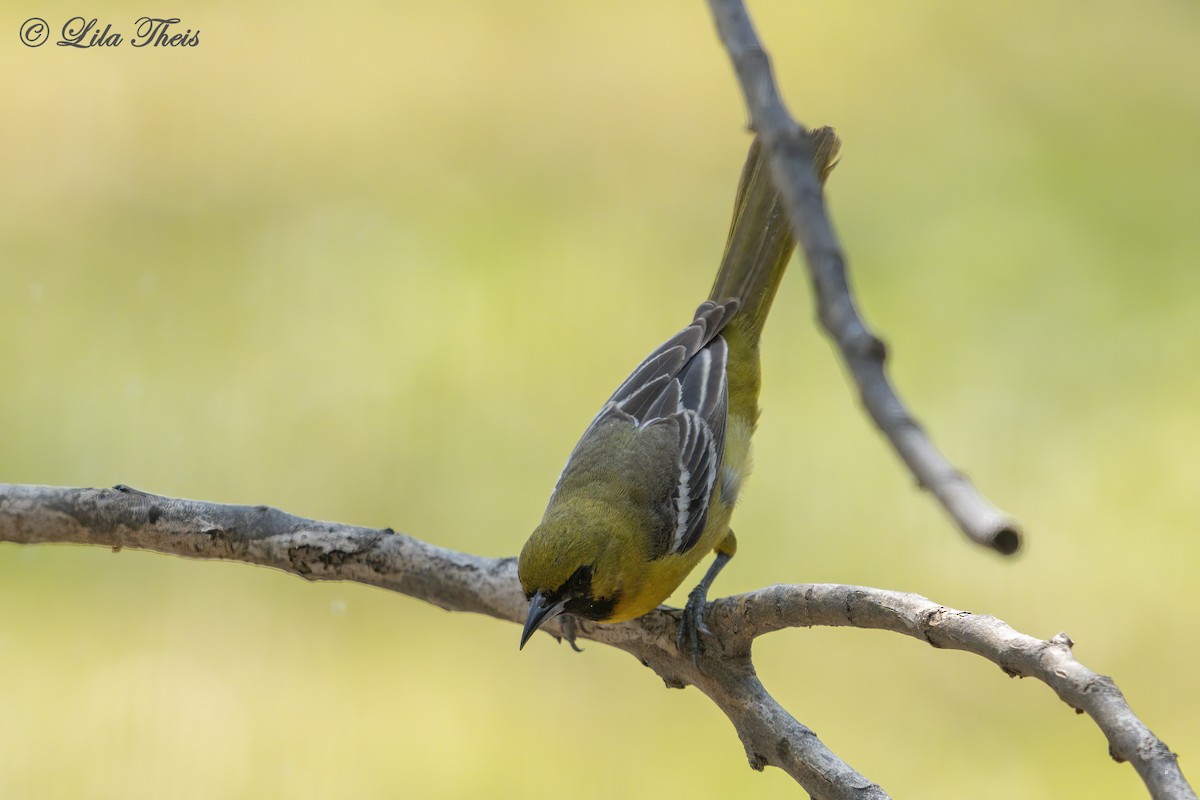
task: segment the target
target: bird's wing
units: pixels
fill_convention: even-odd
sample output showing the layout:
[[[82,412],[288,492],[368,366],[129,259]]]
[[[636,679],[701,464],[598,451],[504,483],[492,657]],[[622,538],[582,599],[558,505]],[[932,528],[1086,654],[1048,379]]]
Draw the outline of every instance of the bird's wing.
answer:
[[[679,553],[694,547],[704,530],[709,505],[722,457],[728,404],[726,371],[727,347],[720,333],[738,309],[736,299],[720,303],[708,301],[699,306],[693,322],[651,353],[618,388],[589,426],[567,462],[563,475],[569,471],[573,459],[585,448],[593,431],[610,420],[620,421],[644,431],[654,426],[670,426],[676,430],[678,472],[672,501],[674,522],[666,552]]]
[[[685,366],[680,375],[681,394],[676,411],[668,417],[678,425],[680,430],[680,475],[676,498],[678,521],[671,549],[674,553],[686,551],[697,543],[705,527],[709,505],[722,459],[727,408],[727,392],[726,371],[727,349],[725,341],[718,336],[696,354]]]

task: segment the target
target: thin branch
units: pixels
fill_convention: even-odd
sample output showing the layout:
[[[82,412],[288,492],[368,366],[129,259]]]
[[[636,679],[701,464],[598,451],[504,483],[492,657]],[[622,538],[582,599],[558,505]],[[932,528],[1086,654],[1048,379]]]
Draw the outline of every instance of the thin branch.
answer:
[[[238,561],[275,568],[311,580],[347,580],[388,589],[426,601],[447,610],[479,613],[515,622],[523,620],[528,605],[516,582],[515,559],[489,559],[441,548],[393,531],[311,520],[267,506],[240,506],[157,496],[122,485],[102,489],[0,484],[0,541],[20,543],[70,543],[145,550],[191,558]]]
[[[633,621],[612,625],[577,622],[577,636],[621,648],[652,669],[671,687],[697,686],[732,720],[754,769],[775,766],[787,772],[814,797],[841,800],[884,800],[886,793],[847,765],[771,697],[754,673],[750,648],[756,637],[785,628],[827,625],[888,630],[912,636],[939,648],[966,650],[995,662],[1008,674],[1033,677],[1048,684],[1069,706],[1086,712],[1107,736],[1114,759],[1131,761],[1156,800],[1197,800],[1169,749],[1136,717],[1111,679],[1094,673],[1074,659],[1065,633],[1044,642],[1020,633],[999,620],[942,607],[917,595],[843,585],[775,586],[711,603],[706,620],[714,635],[698,664],[680,654],[675,641],[680,612],[664,607]],[[150,495],[129,488],[85,489],[0,484],[0,541],[23,543],[59,542],[135,548],[201,559],[235,560],[277,568],[311,580],[347,580],[387,588],[451,610],[480,613],[519,624],[527,611],[512,558],[489,559],[436,547],[400,533],[305,519],[265,506],[234,506]]]
[[[778,93],[770,62],[741,0],[708,0],[721,39],[734,65],[751,117],[753,129],[761,136],[770,158],[773,177],[786,203],[793,230],[805,253],[821,323],[836,344],[858,388],[865,408],[921,485],[929,489],[969,539],[1008,555],[1016,552],[1021,546],[1021,532],[1015,520],[985,499],[968,478],[941,454],[898,396],[885,375],[886,346],[866,325],[858,311],[848,281],[845,255],[829,220],[818,179],[812,167],[810,134],[790,116]]]
[[[943,607],[919,595],[857,586],[818,584],[771,587],[714,602],[709,621],[730,632],[724,641],[734,649],[748,648],[752,638],[789,627],[837,626],[885,630],[912,636],[936,648],[961,650],[981,656],[998,665],[1009,677],[1031,677],[1046,683],[1072,710],[1089,715],[1108,739],[1111,757],[1118,762],[1130,761],[1155,799],[1195,799],[1195,795],[1179,768],[1176,755],[1136,716],[1112,678],[1094,672],[1075,660],[1072,640],[1063,632],[1045,641],[1018,632],[999,619]]]

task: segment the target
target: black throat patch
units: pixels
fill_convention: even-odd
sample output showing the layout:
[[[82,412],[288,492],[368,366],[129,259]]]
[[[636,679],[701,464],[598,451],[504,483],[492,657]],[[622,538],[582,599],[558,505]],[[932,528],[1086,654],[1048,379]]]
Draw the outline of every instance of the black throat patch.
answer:
[[[577,569],[565,583],[550,595],[550,599],[555,602],[565,599],[564,611],[581,618],[596,621],[603,621],[611,617],[620,596],[619,592],[610,597],[593,597],[592,581],[593,571],[592,565],[583,565]]]

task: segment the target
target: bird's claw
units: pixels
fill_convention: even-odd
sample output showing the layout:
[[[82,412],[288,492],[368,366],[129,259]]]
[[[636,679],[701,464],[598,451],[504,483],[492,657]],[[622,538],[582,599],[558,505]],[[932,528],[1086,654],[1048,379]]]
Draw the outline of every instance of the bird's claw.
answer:
[[[576,643],[576,636],[577,630],[575,617],[569,614],[564,614],[559,617],[559,623],[561,634],[560,641],[565,640],[575,652],[584,652]]]
[[[677,634],[677,644],[680,651],[685,655],[689,655],[695,664],[699,665],[699,659],[703,654],[705,649],[702,637],[711,635],[711,631],[705,623],[703,618],[707,603],[706,593],[702,587],[697,587],[689,593],[688,600],[682,613]]]

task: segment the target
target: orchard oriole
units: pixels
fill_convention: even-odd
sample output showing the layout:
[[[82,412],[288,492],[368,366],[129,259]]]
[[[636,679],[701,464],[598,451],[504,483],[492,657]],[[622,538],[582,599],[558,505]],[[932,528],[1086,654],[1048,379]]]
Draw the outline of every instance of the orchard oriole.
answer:
[[[689,597],[680,628],[680,645],[698,653],[708,588],[737,548],[730,515],[751,465],[750,443],[759,415],[760,364],[758,344],[765,319],[795,244],[761,144],[755,138],[743,169],[724,256],[708,300],[700,305],[691,324],[661,345],[632,372],[594,418],[568,459],[541,522],[522,549],[518,564],[519,579],[530,606],[520,641],[521,647],[542,624],[562,613],[600,622],[617,622],[637,617],[656,607],[672,593],[711,549],[717,551],[714,563]],[[828,128],[811,133],[814,163],[823,181],[834,165],[838,146],[837,136]]]

